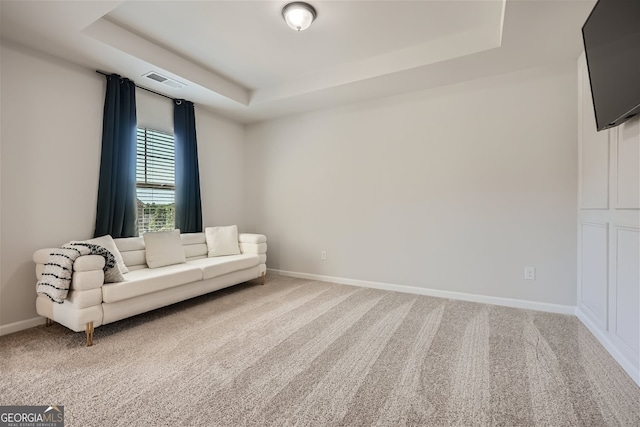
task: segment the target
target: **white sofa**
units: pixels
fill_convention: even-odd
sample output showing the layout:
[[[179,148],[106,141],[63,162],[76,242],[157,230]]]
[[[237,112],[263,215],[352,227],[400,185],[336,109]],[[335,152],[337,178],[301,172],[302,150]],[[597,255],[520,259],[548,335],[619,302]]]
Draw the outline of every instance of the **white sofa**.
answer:
[[[266,271],[266,237],[260,234],[238,233],[240,255],[208,257],[208,249],[204,233],[180,234],[186,262],[157,268],[149,268],[146,263],[145,242],[142,237],[113,239],[129,271],[125,274],[123,282],[105,284],[103,269],[106,259],[97,255],[80,256],[73,265],[71,287],[63,304],[56,303],[44,295],[37,295],[36,304],[37,313],[46,318],[48,326],[53,321],[59,323],[76,332],[86,331],[88,347],[93,344],[93,328],[106,324],[256,278],[262,278],[263,285]],[[36,251],[32,257],[36,265],[36,274],[39,280],[53,247]]]

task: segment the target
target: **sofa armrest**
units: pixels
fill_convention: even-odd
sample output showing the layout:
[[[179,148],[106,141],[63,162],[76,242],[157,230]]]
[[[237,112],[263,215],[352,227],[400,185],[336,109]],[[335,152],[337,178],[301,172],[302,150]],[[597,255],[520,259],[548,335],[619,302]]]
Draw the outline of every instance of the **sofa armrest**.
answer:
[[[104,284],[104,272],[103,270],[105,263],[104,257],[97,255],[85,255],[77,258],[73,265],[72,279],[70,289],[73,290],[87,290],[99,288]],[[48,262],[50,253],[60,248],[46,248],[35,251],[33,255],[33,260],[36,264],[35,270],[37,279],[40,280],[44,269],[44,264]]]
[[[77,258],[73,266],[74,271],[84,271],[103,270],[105,263],[105,258],[99,255],[85,255]],[[43,265],[48,262],[51,252],[60,249],[58,248],[44,248],[34,252],[32,259],[36,265]]]
[[[49,258],[50,253],[59,248],[44,248],[38,250],[34,252],[32,258],[34,263],[39,264],[43,264],[47,262]]]
[[[239,248],[243,254],[257,254],[259,255],[266,254],[267,248],[267,240],[266,236],[262,234],[246,233],[242,233],[238,235],[239,244]]]
[[[239,246],[242,254],[266,254],[267,248],[267,244],[265,243],[254,244],[252,243],[240,243]]]
[[[241,243],[248,243],[255,244],[266,243],[267,239],[265,235],[261,234],[247,233],[240,233],[238,237],[238,241]]]

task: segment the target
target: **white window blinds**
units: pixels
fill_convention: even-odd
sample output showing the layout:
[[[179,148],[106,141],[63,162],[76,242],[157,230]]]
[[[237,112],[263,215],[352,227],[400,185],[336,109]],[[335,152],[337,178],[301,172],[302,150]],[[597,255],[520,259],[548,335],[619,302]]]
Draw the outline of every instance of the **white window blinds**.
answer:
[[[137,157],[136,178],[138,229],[140,234],[151,231],[171,230],[175,228],[175,170],[174,137],[170,134],[145,128],[137,128]]]

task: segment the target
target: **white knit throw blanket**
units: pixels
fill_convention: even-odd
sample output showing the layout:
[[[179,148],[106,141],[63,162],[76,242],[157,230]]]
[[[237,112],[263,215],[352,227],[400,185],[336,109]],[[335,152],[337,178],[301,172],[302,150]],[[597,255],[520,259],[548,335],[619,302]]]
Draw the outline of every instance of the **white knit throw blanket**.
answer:
[[[73,264],[78,257],[85,255],[99,255],[105,257],[105,265],[103,269],[105,276],[105,283],[122,281],[123,277],[118,268],[115,258],[111,252],[102,246],[84,242],[73,242],[51,252],[48,261],[45,265],[40,279],[37,283],[37,293],[46,296],[56,303],[63,304],[71,285],[73,269]]]

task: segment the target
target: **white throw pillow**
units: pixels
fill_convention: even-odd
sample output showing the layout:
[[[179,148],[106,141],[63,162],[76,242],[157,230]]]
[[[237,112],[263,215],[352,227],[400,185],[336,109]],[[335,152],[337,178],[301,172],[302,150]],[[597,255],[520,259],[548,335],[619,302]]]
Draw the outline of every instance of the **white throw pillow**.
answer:
[[[180,230],[171,230],[173,231],[152,232],[144,233],[143,237],[145,244],[145,252],[147,264],[150,268],[155,268],[170,265],[185,263],[186,259],[180,235]]]
[[[123,275],[129,272],[127,267],[124,262],[123,258],[116,245],[111,235],[105,235],[100,237],[91,239],[86,241],[86,242],[102,246],[103,247],[111,252],[115,258],[118,268]]]
[[[208,251],[208,257],[222,256],[227,255],[236,255],[241,253],[238,244],[238,232],[237,225],[233,225],[231,226],[207,227],[205,230],[205,234]]]

